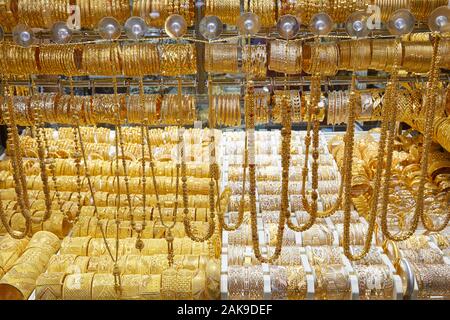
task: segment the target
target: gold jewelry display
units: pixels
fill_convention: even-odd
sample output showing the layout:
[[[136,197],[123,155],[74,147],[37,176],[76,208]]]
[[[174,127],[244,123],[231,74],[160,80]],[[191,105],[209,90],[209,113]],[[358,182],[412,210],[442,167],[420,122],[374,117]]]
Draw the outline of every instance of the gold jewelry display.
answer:
[[[246,111],[246,131],[249,135],[247,136],[248,142],[248,156],[250,188],[249,190],[250,196],[250,207],[252,238],[252,244],[255,256],[261,263],[273,262],[277,260],[281,254],[286,218],[289,213],[288,208],[288,189],[289,169],[290,155],[291,133],[291,123],[290,106],[286,95],[283,96],[282,105],[282,124],[283,128],[282,137],[282,176],[281,205],[276,238],[277,242],[273,254],[268,257],[263,257],[261,253],[257,228],[256,195],[255,156],[255,147],[254,128],[255,124],[254,113],[254,105],[253,86],[251,81],[247,85],[247,93],[249,101],[248,105],[249,107]]]
[[[202,299],[354,299],[373,300],[406,298],[443,299],[449,298],[448,235],[450,188],[450,77],[450,43],[443,31],[446,6],[446,0],[376,0],[370,1],[206,0],[203,11],[195,1],[129,0],[0,0],[0,124],[5,126],[5,143],[0,165],[0,299],[81,300]],[[405,27],[428,22],[429,30],[394,36],[393,18],[412,11],[418,23],[405,19]],[[116,19],[121,27],[111,40],[98,23],[107,16]],[[366,36],[356,37],[357,22],[367,23]],[[310,30],[298,36],[295,17]],[[64,23],[69,27],[67,40],[57,27]],[[25,33],[18,34],[23,26],[33,29],[28,42]],[[334,22],[343,26],[348,36],[333,30]],[[81,18],[81,30],[72,25]]]
[[[15,261],[13,266],[4,275],[0,280],[0,299],[26,300],[31,295],[35,287],[36,280],[40,274],[44,272],[51,255],[56,253],[59,248],[60,242],[54,234],[47,232],[37,232],[31,239],[20,258]]]
[[[238,48],[237,44],[211,43],[205,44],[205,71],[209,73],[238,73]]]
[[[273,107],[271,111],[272,117],[272,121],[277,123],[281,123],[281,109],[283,96],[287,96],[290,102],[291,106],[291,116],[292,122],[303,122],[303,114],[302,116],[303,111],[302,98],[300,92],[291,90],[292,91],[288,91],[276,90],[272,98],[273,100]]]
[[[57,273],[46,273],[42,274],[37,278],[36,283],[36,300],[62,300],[62,294],[64,279],[67,275],[63,272],[59,272]]]
[[[339,52],[338,45],[335,43],[322,43],[316,41],[312,43],[306,43],[303,47],[303,70],[308,73],[313,75],[316,74],[320,74],[323,76],[333,76],[338,72]]]
[[[132,9],[133,15],[141,17],[145,20],[147,24],[153,27],[164,27],[165,20],[172,14],[179,14],[187,21],[188,26],[192,26],[195,21],[194,17],[195,13],[195,9],[194,2],[186,0],[179,1],[145,0],[137,0],[133,2]]]
[[[212,97],[215,111],[216,111],[216,117],[217,125],[222,126],[241,126],[241,114],[240,99],[240,95],[236,94],[222,94],[220,95],[216,95]]]
[[[101,75],[106,76],[112,76],[120,73],[122,68],[121,49],[118,43],[107,43],[103,44],[90,44],[86,45],[82,52],[81,69],[84,73],[91,74]]]
[[[264,28],[269,28],[273,27],[276,23],[276,10],[275,12],[276,5],[274,1],[266,0],[251,0],[244,2],[244,12],[251,12],[259,16],[261,25]]]
[[[196,47],[192,44],[166,44],[158,46],[160,65],[160,71],[161,75],[168,76],[185,75],[196,74],[197,70],[196,53]],[[183,66],[180,70],[179,66]]]
[[[343,235],[344,251],[345,255],[351,260],[360,260],[369,251],[376,222],[376,214],[378,211],[380,186],[381,188],[382,163],[380,160],[376,168],[376,175],[374,187],[374,192],[371,204],[368,229],[365,238],[364,249],[359,255],[353,255],[350,251],[350,221],[351,199],[350,195],[351,183],[351,170],[347,171],[344,177],[344,210],[345,214]],[[383,110],[383,119],[381,127],[380,142],[378,148],[378,159],[382,159],[386,154],[387,158],[387,168],[390,168],[390,160],[392,156],[392,152],[396,114],[394,103],[396,95],[398,74],[398,61],[400,54],[397,50],[395,54],[395,60],[390,77],[390,81],[388,85],[388,91],[387,102]],[[352,167],[353,157],[349,157],[345,160],[350,168]],[[347,154],[353,154],[353,143],[351,143]],[[389,177],[388,169],[385,174],[385,180]],[[387,198],[387,196],[385,187],[384,194]]]
[[[436,111],[436,92],[437,81],[440,71],[438,67],[439,57],[439,49],[440,36],[436,35],[434,39],[432,61],[429,73],[429,81],[427,89],[426,103],[424,111],[426,118],[424,141],[424,150],[421,161],[421,173],[417,195],[416,206],[412,223],[411,228],[400,235],[394,235],[388,231],[386,215],[387,211],[387,205],[389,177],[391,167],[390,164],[392,156],[389,152],[387,160],[388,165],[386,171],[386,177],[387,183],[385,183],[382,206],[382,222],[381,224],[383,232],[388,239],[400,241],[408,238],[416,231],[418,224],[420,218],[424,226],[427,230],[438,232],[443,230],[447,225],[450,219],[450,214],[447,214],[444,223],[439,226],[431,226],[427,221],[424,211],[424,199],[425,185],[427,174],[432,137],[433,123]]]
[[[433,265],[415,264],[411,264],[414,271],[415,277],[417,281],[419,289],[419,296],[422,297],[427,298],[431,296],[442,296],[447,297],[449,293],[448,290],[449,276],[448,269],[448,265]]]
[[[311,102],[308,106],[308,123],[307,134],[305,140],[306,149],[305,156],[305,163],[302,172],[302,204],[306,211],[311,214],[311,219],[306,223],[301,226],[295,226],[288,215],[287,219],[288,227],[296,231],[303,231],[308,229],[314,224],[317,217],[326,217],[332,215],[341,205],[345,179],[351,179],[352,166],[346,166],[343,171],[341,177],[341,182],[338,195],[335,203],[326,210],[322,212],[318,212],[317,204],[318,192],[317,194],[318,184],[318,160],[319,156],[318,149],[318,138],[319,122],[318,117],[319,111],[318,107],[320,95],[320,73],[316,73],[313,77],[311,88]],[[354,112],[354,99],[356,84],[356,77],[353,72],[351,87],[351,96],[349,106],[347,131],[345,137],[345,143],[344,162],[346,165],[351,153],[349,149],[352,147],[354,136],[354,123],[355,119]],[[312,193],[311,191],[312,204],[308,203],[306,196],[306,180],[308,173],[308,167],[307,160],[309,157],[309,148],[311,140],[310,134],[311,126],[311,122],[314,116],[313,148],[312,181]],[[316,64],[320,63],[320,60],[312,60],[311,65],[314,70]],[[318,59],[319,57],[312,55],[312,59]],[[315,45],[319,44],[316,40]]]
[[[220,18],[220,19],[224,24],[235,25],[236,21],[240,14],[241,9],[241,5],[240,1],[236,0],[230,0],[223,2],[212,0],[207,0],[205,6],[205,15],[215,15]]]
[[[261,266],[241,267],[243,266],[230,266],[228,271],[229,277],[228,288],[229,298],[236,300],[247,300],[245,299],[255,300],[262,299],[264,293],[263,290],[263,274]]]
[[[48,45],[43,45],[39,47],[39,68],[42,73],[58,75],[63,74],[76,76],[81,74],[81,59],[83,47],[79,45],[66,45],[50,44]]]
[[[282,40],[272,40],[269,47],[262,45],[243,45],[241,55],[235,43],[208,43],[205,47],[205,69],[215,73],[237,73],[241,70],[257,80],[266,76],[267,69],[278,72],[298,75],[302,70],[311,74],[321,71],[325,75],[334,76],[338,70],[362,70],[371,69],[390,72],[394,61],[395,50],[400,52],[399,63],[404,71],[422,74],[427,72],[431,63],[433,46],[428,33],[419,37],[405,37],[401,43],[392,39],[343,40],[335,43],[331,42],[314,43],[314,42],[289,41],[288,54],[284,53],[287,42]],[[117,75],[134,76],[159,74],[172,77],[178,73],[175,66],[180,63],[184,66],[180,71],[182,75],[192,75],[197,72],[195,43],[162,44],[158,45],[151,43],[125,43],[118,41],[110,44],[105,43],[53,44],[45,43],[24,48],[9,42],[1,42],[0,47],[0,67],[3,75],[15,75],[27,77],[31,74],[40,74],[74,76],[89,75],[110,76]],[[449,40],[444,38],[440,43],[439,50],[441,58],[438,66],[448,69],[450,64],[449,53],[450,49]],[[319,70],[311,70],[311,59],[317,59],[321,62]]]
[[[250,78],[257,79],[262,79],[266,77],[267,59],[268,61],[266,47],[265,45],[246,45],[242,47],[242,71],[247,74]]]
[[[127,76],[139,76],[156,74],[160,74],[160,63],[159,59],[158,48],[156,45],[147,43],[133,43],[122,46],[122,62],[123,74]]]
[[[393,282],[392,275],[390,271],[387,266],[381,265],[372,265],[370,266],[355,266],[355,271],[358,276],[359,284],[359,291],[362,299],[388,299],[392,296],[393,292]]]
[[[270,42],[270,56],[268,68],[271,70],[282,73],[293,74],[300,74],[302,71],[302,43],[298,41],[294,42],[293,40],[289,42],[280,40],[275,40]]]
[[[23,75],[38,74],[38,65],[36,59],[36,55],[37,47],[30,47],[26,48],[17,46],[7,42],[2,42],[0,45],[0,65],[3,75]],[[20,59],[21,63],[12,63],[15,59]]]
[[[2,27],[4,27],[6,31],[11,31],[17,23],[18,22],[17,9],[14,2],[10,0],[1,0],[0,3],[0,20],[2,23]]]
[[[316,284],[315,289],[317,291],[316,295],[318,299],[345,299],[350,293],[350,282],[349,275],[347,271],[344,266],[340,265],[329,265],[323,266],[319,265],[319,266],[314,267],[315,277]]]
[[[105,3],[98,0],[76,0],[76,5],[78,5],[80,9],[81,17],[81,26],[84,28],[89,28],[91,29],[96,27],[101,18],[111,16],[116,18],[122,25],[129,16],[130,12],[130,3],[126,0],[115,0],[109,1]],[[67,19],[59,19],[64,21]]]

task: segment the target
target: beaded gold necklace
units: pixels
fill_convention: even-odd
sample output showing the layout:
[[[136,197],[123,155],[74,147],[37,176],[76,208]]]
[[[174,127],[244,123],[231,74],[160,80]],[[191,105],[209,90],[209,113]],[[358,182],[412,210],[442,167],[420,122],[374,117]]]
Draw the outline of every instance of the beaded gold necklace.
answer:
[[[389,231],[387,221],[387,212],[389,193],[389,181],[391,170],[392,154],[388,154],[387,159],[385,178],[383,189],[383,193],[381,213],[381,226],[383,234],[387,239],[395,241],[403,241],[411,237],[417,229],[420,218],[424,226],[428,231],[435,232],[439,232],[446,228],[450,220],[450,214],[447,214],[444,222],[439,226],[430,225],[430,219],[428,219],[424,209],[424,199],[425,185],[428,175],[429,154],[432,142],[433,132],[433,125],[436,109],[437,86],[440,72],[439,65],[440,58],[439,53],[440,34],[434,34],[433,50],[426,94],[426,99],[424,115],[425,119],[425,123],[424,142],[421,161],[421,172],[416,201],[416,205],[411,225],[409,229],[398,234],[394,235]],[[392,136],[388,141],[393,144],[394,137]],[[394,131],[389,133],[393,135]],[[390,126],[394,126],[393,122]]]
[[[256,193],[256,174],[255,151],[255,116],[254,89],[252,80],[247,82],[247,91],[248,107],[246,117],[248,124],[246,131],[248,136],[249,174],[250,212],[253,250],[256,258],[262,263],[273,263],[280,257],[282,249],[284,235],[284,231],[286,223],[286,218],[290,216],[289,207],[289,180],[291,137],[291,132],[292,122],[290,101],[286,93],[287,91],[288,76],[285,72],[285,86],[281,102],[281,119],[282,125],[281,134],[282,138],[281,145],[281,160],[282,170],[281,193],[281,204],[277,232],[277,239],[274,251],[272,255],[268,257],[264,257],[261,252],[259,244],[259,236],[257,228]],[[287,55],[288,41],[287,41],[285,54]]]
[[[181,165],[182,187],[183,209],[184,219],[183,219],[186,235],[195,242],[203,242],[209,240],[214,234],[216,227],[215,214],[216,210],[216,206],[219,201],[219,169],[216,158],[214,127],[215,127],[215,119],[214,108],[211,108],[212,104],[209,105],[209,123],[210,129],[209,133],[210,137],[210,156],[209,175],[210,179],[209,184],[209,207],[208,230],[204,235],[198,235],[194,234],[189,216],[189,211],[188,204],[189,206],[186,171],[187,173],[184,151],[184,140],[181,141]],[[212,97],[211,90],[212,88],[210,80],[209,82],[210,103]],[[181,109],[181,97],[180,95],[179,100]],[[215,198],[217,192],[217,202],[217,204]]]
[[[13,106],[13,90],[6,81],[4,90],[7,107],[3,112],[3,117],[7,127],[7,139],[8,147],[11,151],[11,160],[13,167],[13,173],[14,185],[17,196],[17,201],[19,205],[21,215],[25,218],[25,229],[22,231],[14,230],[10,225],[3,208],[3,204],[0,205],[0,215],[2,223],[10,236],[16,239],[22,239],[26,237],[31,230],[32,223],[29,203],[26,195],[24,191],[24,186],[26,189],[26,181],[24,185],[23,182],[20,178],[20,168],[22,164],[21,157],[21,152],[14,111]]]
[[[370,249],[376,224],[376,220],[379,204],[379,195],[383,170],[385,154],[389,159],[389,154],[392,154],[393,141],[387,141],[394,138],[395,122],[396,112],[395,99],[398,81],[399,44],[397,39],[395,47],[394,63],[386,90],[385,104],[382,111],[382,117],[380,138],[377,157],[378,161],[377,165],[370,212],[368,217],[369,223],[368,229],[366,235],[363,249],[360,253],[356,255],[351,252],[350,245],[351,206],[351,179],[350,172],[345,172],[344,183],[344,217],[343,240],[343,245],[344,253],[349,260],[353,261],[361,259],[368,253]],[[353,143],[349,143],[348,148],[345,152],[349,155],[353,155]],[[349,156],[346,160],[351,169],[353,162],[353,157]],[[390,167],[389,162],[386,167]]]

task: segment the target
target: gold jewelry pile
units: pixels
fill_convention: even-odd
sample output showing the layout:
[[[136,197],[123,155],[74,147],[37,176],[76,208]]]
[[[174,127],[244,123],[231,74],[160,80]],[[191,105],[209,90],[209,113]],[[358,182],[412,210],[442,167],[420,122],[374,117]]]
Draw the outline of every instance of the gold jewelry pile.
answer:
[[[167,299],[183,300],[224,299],[354,300],[449,299],[450,293],[450,41],[446,32],[450,16],[446,0],[235,1],[89,0],[0,0],[0,117],[2,145],[0,159],[0,299],[72,300]],[[426,22],[431,32],[412,32]]]

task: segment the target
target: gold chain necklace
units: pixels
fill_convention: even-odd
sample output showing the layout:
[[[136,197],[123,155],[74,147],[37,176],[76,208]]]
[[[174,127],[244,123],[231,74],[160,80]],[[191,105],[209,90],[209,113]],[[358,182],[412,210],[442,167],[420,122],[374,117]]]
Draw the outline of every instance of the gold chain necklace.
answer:
[[[50,151],[50,147],[48,138],[47,133],[43,128],[43,117],[41,108],[36,107],[34,111],[38,116],[40,120],[40,125],[42,133],[46,155],[45,163],[47,163],[52,177],[54,192],[58,204],[59,210],[63,215],[68,222],[72,223],[67,211],[66,213],[63,208],[65,202],[61,198],[57,181],[56,169],[55,164],[55,159],[49,157]],[[35,87],[34,81],[32,78],[32,84],[33,92]],[[74,90],[71,86],[71,93]],[[73,92],[71,96],[73,97]]]
[[[22,182],[19,177],[20,174],[19,169],[20,163],[18,155],[21,151],[20,146],[17,142],[18,140],[18,136],[13,107],[13,94],[12,90],[6,82],[4,90],[7,107],[3,112],[3,116],[7,129],[8,147],[11,151],[11,161],[13,165],[13,173],[14,185],[17,196],[17,201],[19,205],[21,214],[25,219],[25,229],[21,231],[14,230],[10,225],[3,208],[2,203],[0,206],[0,215],[2,223],[10,236],[15,239],[23,239],[30,233],[32,224],[29,204],[24,197]]]
[[[245,109],[245,121],[246,127],[244,141],[244,159],[242,167],[243,169],[243,177],[241,195],[238,210],[238,215],[236,223],[233,225],[225,224],[223,212],[219,212],[219,221],[223,229],[227,231],[235,231],[240,228],[244,220],[245,203],[246,183],[247,178],[248,158],[248,124],[249,122],[247,109],[250,104],[254,105],[254,94],[246,94],[245,97],[244,107]],[[252,47],[250,41],[250,36],[248,39],[249,44],[248,47],[248,56],[251,57],[252,55]],[[251,74],[247,73],[247,84],[249,79]],[[212,105],[210,102],[210,109]],[[212,96],[211,92],[209,96]]]
[[[305,138],[305,161],[302,173],[302,189],[301,196],[303,207],[310,215],[309,220],[301,226],[297,226],[292,222],[290,212],[288,212],[287,221],[288,227],[296,232],[304,232],[313,226],[316,220],[318,213],[317,203],[318,197],[318,178],[319,136],[320,122],[318,118],[318,113],[319,111],[318,106],[320,98],[320,91],[321,79],[320,75],[316,74],[311,77],[311,101],[307,108],[308,120],[306,137]],[[311,191],[312,205],[309,204],[306,198],[306,181],[308,169],[309,147],[311,142],[311,138],[310,134],[311,130],[311,121],[314,120],[313,131],[313,149],[312,180],[312,193]]]
[[[416,200],[416,206],[410,229],[405,231],[398,235],[394,235],[389,231],[387,223],[387,212],[389,189],[389,185],[388,174],[391,170],[390,165],[390,161],[392,161],[392,155],[388,160],[383,197],[381,223],[383,234],[387,239],[395,241],[403,241],[412,236],[418,227],[419,219],[422,219],[423,226],[429,231],[436,232],[440,232],[448,225],[450,218],[450,214],[447,214],[445,221],[441,226],[435,227],[429,224],[424,208],[424,197],[425,185],[428,174],[428,170],[429,154],[432,142],[433,126],[436,108],[437,83],[439,78],[439,50],[440,36],[436,33],[433,43],[433,51],[429,76],[424,117],[425,115],[425,123],[424,142],[421,163],[421,173]]]
[[[159,191],[156,179],[155,172],[155,165],[153,160],[152,149],[151,141],[148,127],[149,126],[145,125],[146,131],[145,129],[148,150],[149,152],[150,167],[152,179],[153,187],[155,193],[156,201],[156,207],[158,211],[161,223],[166,229],[165,238],[168,244],[168,256],[169,264],[172,265],[174,256],[173,249],[173,242],[174,238],[172,234],[171,229],[175,226],[178,208],[179,182],[179,178],[180,166],[177,162],[176,167],[176,191],[174,207],[172,213],[172,225],[166,225],[164,219],[161,208],[161,204],[159,196]],[[144,119],[145,124],[149,120]]]
[[[216,226],[215,217],[216,206],[215,197],[215,187],[217,190],[217,201],[219,205],[219,211],[220,211],[219,186],[218,179],[219,181],[219,168],[216,161],[215,140],[214,130],[215,124],[215,116],[211,101],[212,101],[212,92],[211,79],[209,75],[208,83],[209,81],[209,101],[210,103],[209,108],[210,144],[211,151],[210,152],[210,157],[209,174],[210,178],[209,187],[209,208],[208,229],[206,233],[202,236],[194,234],[191,226],[191,222],[189,217],[187,181],[186,172],[187,172],[184,151],[184,141],[181,134],[181,166],[182,186],[183,208],[184,219],[183,219],[186,235],[195,242],[203,242],[209,240],[214,234]],[[181,110],[181,82],[179,77],[178,80],[179,107]],[[219,212],[219,218],[222,215]]]
[[[142,201],[143,217],[142,223],[136,224],[134,220],[134,214],[131,215],[131,225],[133,229],[137,234],[136,248],[141,251],[144,247],[144,243],[141,238],[143,232],[147,226],[146,217],[146,169],[145,146],[145,128],[147,124],[147,119],[144,119],[141,124],[141,154],[142,174],[141,178],[142,188]],[[144,95],[143,78],[141,77],[139,82],[140,90],[140,102],[142,110],[144,109]]]
[[[48,220],[51,215],[52,205],[52,201],[50,193],[47,171],[46,165],[46,161],[45,150],[43,145],[42,136],[43,131],[44,133],[42,114],[39,107],[32,105],[34,95],[34,91],[35,87],[32,79],[31,81],[32,85],[30,92],[30,109],[32,122],[31,123],[31,128],[35,135],[38,148],[38,158],[40,169],[40,175],[43,187],[44,198],[45,206],[45,212],[43,217],[38,219],[40,221],[35,220],[32,222],[37,223],[41,223]],[[54,162],[54,158],[50,161]]]
[[[433,226],[429,224],[429,220],[424,210],[424,188],[428,170],[429,153],[432,141],[433,129],[433,125],[436,111],[437,87],[440,76],[440,70],[439,66],[440,60],[439,45],[441,41],[440,35],[436,34],[434,38],[433,47],[433,51],[430,74],[427,102],[426,117],[427,122],[426,124],[425,141],[424,152],[423,150],[422,170],[421,181],[419,185],[418,199],[417,202],[419,203],[421,210],[419,210],[421,217],[423,226],[429,231],[434,232],[440,232],[444,230],[450,221],[450,213],[447,214],[444,223],[440,226]]]
[[[379,195],[383,170],[385,154],[393,153],[392,150],[386,148],[386,144],[393,147],[393,144],[388,143],[388,139],[394,138],[393,134],[388,136],[388,130],[393,128],[390,125],[395,118],[396,114],[395,108],[396,108],[393,98],[396,93],[396,88],[398,80],[399,40],[397,39],[395,44],[394,63],[386,90],[386,100],[382,112],[382,118],[379,144],[377,157],[378,161],[375,178],[374,189],[371,201],[371,208],[369,216],[369,224],[367,233],[365,239],[363,250],[357,255],[352,254],[350,250],[350,236],[351,214],[351,177],[350,172],[345,172],[344,183],[344,191],[345,195],[344,202],[344,216],[343,245],[344,253],[349,260],[354,261],[362,259],[369,251],[371,246],[373,234],[375,229],[379,202]],[[347,155],[353,155],[353,150],[354,146],[353,141],[349,141],[348,150],[344,151]],[[351,169],[353,162],[353,157],[349,156],[346,160]]]
[[[215,184],[214,179],[218,180],[218,168],[217,164],[211,163],[209,168],[210,172],[209,193],[209,209],[208,228],[207,233],[201,236],[194,234],[191,226],[191,222],[189,216],[189,202],[187,186],[186,167],[186,163],[184,159],[184,140],[181,143],[181,166],[182,184],[183,210],[184,217],[183,221],[185,229],[186,235],[191,239],[196,242],[203,242],[208,240],[214,235],[215,229],[215,209],[216,205],[215,200]],[[212,142],[210,143],[215,143],[214,136],[211,136]]]
[[[255,152],[255,137],[254,133],[255,127],[254,103],[250,103],[247,111],[248,125],[247,129],[249,142],[248,141],[249,151],[249,173],[250,185],[249,189],[250,197],[250,205],[251,225],[253,250],[256,258],[262,263],[273,263],[280,257],[281,253],[284,235],[284,230],[286,223],[286,218],[289,213],[289,200],[288,196],[290,156],[291,134],[291,121],[290,106],[286,93],[283,93],[281,110],[282,114],[282,127],[281,131],[282,139],[282,177],[281,200],[281,206],[279,216],[279,221],[277,231],[277,241],[273,255],[269,257],[263,257],[259,245],[259,237],[257,227],[256,194],[256,175]],[[247,95],[254,95],[253,83],[250,81],[247,85]]]
[[[120,295],[122,294],[121,276],[120,269],[118,264],[119,248],[119,227],[120,229],[119,211],[121,207],[120,203],[121,193],[119,177],[119,140],[121,136],[118,132],[116,127],[115,140],[116,164],[116,168],[117,189],[116,203],[117,207],[115,219],[116,221],[115,253],[114,256],[107,240],[105,232],[104,227],[99,219],[98,221],[98,225],[100,229],[104,243],[110,257],[114,264],[113,268],[114,284],[115,291]],[[116,106],[116,111],[118,127],[120,128],[120,111],[119,104],[117,100],[117,81],[116,77],[113,77],[114,95],[114,102]],[[86,158],[82,142],[82,138],[80,129],[77,122],[77,126],[80,140],[80,145],[82,150],[85,166],[85,170],[87,170]],[[91,193],[92,199],[94,199],[93,191],[89,176],[88,176],[88,182]],[[98,219],[98,213],[98,212],[94,201],[95,214]],[[132,203],[129,201],[129,205]]]
[[[161,223],[166,229],[165,233],[165,237],[168,247],[168,258],[169,266],[173,266],[174,253],[173,249],[173,245],[174,237],[172,233],[172,230],[176,223],[177,219],[178,208],[179,186],[180,165],[178,162],[176,165],[176,190],[174,207],[172,213],[172,223],[169,225],[166,224],[162,213],[158,187],[155,174],[155,165],[153,159],[152,146],[148,127],[147,124],[149,119],[145,118],[143,123],[143,127],[145,127],[145,131],[149,155],[150,165],[153,187],[155,193],[156,201],[156,205],[159,215]],[[183,133],[181,131],[179,126],[178,131],[179,138],[178,141],[179,144],[183,142],[182,137]]]
[[[77,126],[73,124],[72,128],[72,132],[74,144],[74,152],[73,157],[74,157],[77,179],[76,177],[77,191],[77,210],[75,215],[74,222],[78,221],[81,212],[82,206],[82,197],[81,190],[82,192],[81,175],[81,161],[80,142],[78,138]],[[69,76],[70,86],[71,104],[73,101],[74,97],[73,78]],[[76,111],[73,114],[73,122],[74,124],[79,122],[79,116]]]
[[[20,140],[18,131],[15,119],[15,113],[13,107],[13,90],[10,88],[9,94],[10,98],[7,108],[11,125],[8,132],[14,147],[12,150],[13,151],[14,169],[14,175],[15,185],[19,185],[16,191],[17,195],[22,214],[26,220],[31,220],[32,223],[40,223],[40,219],[32,216],[30,210],[30,205],[29,201],[27,185],[26,176],[23,169],[22,152],[20,144]]]
[[[302,170],[302,176],[301,199],[304,210],[310,214],[314,213],[311,206],[306,197],[306,182],[308,174],[308,164],[309,152],[311,141],[310,130],[311,132],[311,125],[310,125],[312,114],[311,107],[309,104],[307,107],[308,124],[307,127],[307,134],[305,138],[305,159],[304,166]],[[343,178],[345,174],[345,166],[341,172],[341,181],[338,192],[338,196],[336,200],[333,205],[329,208],[323,211],[316,211],[316,216],[321,218],[325,218],[330,216],[334,214],[340,207],[342,203],[342,198],[344,186]],[[313,181],[314,180],[318,181],[318,166],[314,166],[312,172]],[[347,125],[346,137],[350,136],[349,126]],[[315,116],[317,113],[317,107],[313,103]],[[346,160],[348,155],[344,153],[344,164]],[[318,120],[319,119],[315,119],[315,129],[317,124]],[[298,227],[293,229],[295,230],[302,231]],[[353,108],[352,107],[349,100],[349,109]],[[315,189],[313,187],[313,194],[315,190],[317,194],[317,188]],[[314,135],[318,134],[318,131],[314,131]],[[291,224],[290,220],[287,222]],[[320,78],[319,80],[319,86],[320,84]],[[355,121],[353,117],[353,121]]]
[[[332,206],[326,210],[322,211],[317,211],[318,185],[318,161],[319,155],[318,151],[319,143],[319,135],[320,123],[318,117],[319,110],[317,105],[320,101],[320,90],[321,82],[320,75],[313,75],[311,82],[311,102],[307,107],[308,124],[307,125],[307,133],[305,139],[305,161],[302,173],[301,199],[304,210],[310,214],[310,220],[305,224],[302,227],[294,226],[290,218],[288,220],[288,226],[293,230],[299,232],[305,231],[313,225],[317,217],[323,218],[331,216],[338,210],[342,203],[342,197],[344,186],[343,177],[345,174],[345,169],[341,173],[341,183],[338,192],[338,197]],[[309,150],[311,142],[311,119],[314,113],[313,146],[312,185],[312,189],[311,196],[313,201],[310,205],[306,196],[306,182],[308,174],[308,170]],[[350,136],[349,125],[347,125],[346,137]],[[347,156],[348,155],[344,154],[344,163]],[[316,42],[318,42],[320,38],[316,38]],[[312,104],[313,110],[310,109]],[[348,108],[352,108],[350,104]],[[354,80],[352,77],[352,84]]]

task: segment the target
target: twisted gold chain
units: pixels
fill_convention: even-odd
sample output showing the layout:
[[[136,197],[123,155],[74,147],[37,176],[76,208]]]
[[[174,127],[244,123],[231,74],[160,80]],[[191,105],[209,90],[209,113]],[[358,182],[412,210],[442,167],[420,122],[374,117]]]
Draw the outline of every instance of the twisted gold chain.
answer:
[[[23,190],[24,186],[20,178],[19,166],[21,165],[21,161],[19,159],[21,150],[19,144],[14,142],[18,142],[18,137],[17,128],[15,122],[15,116],[13,108],[13,93],[11,87],[6,83],[4,88],[7,107],[3,113],[4,120],[7,125],[7,132],[8,146],[12,152],[11,161],[13,165],[13,173],[14,185],[17,196],[17,200],[19,204],[21,214],[25,219],[25,229],[21,231],[14,230],[10,225],[3,208],[2,203],[0,206],[0,216],[2,223],[10,236],[15,239],[23,239],[30,233],[32,224],[29,203],[25,199]]]
[[[288,196],[289,180],[290,153],[291,137],[291,123],[290,108],[287,95],[283,93],[282,102],[282,122],[283,128],[281,129],[282,141],[282,176],[281,199],[281,206],[279,214],[279,219],[277,231],[277,240],[273,255],[269,257],[263,257],[259,245],[259,237],[257,227],[256,194],[256,164],[254,163],[255,151],[255,139],[254,135],[255,123],[254,104],[249,104],[247,111],[248,123],[247,131],[249,131],[249,155],[251,155],[249,163],[249,174],[250,184],[249,188],[250,198],[250,203],[251,225],[253,250],[257,259],[262,263],[273,263],[279,258],[281,254],[284,235],[284,231],[286,223],[286,218],[289,214],[289,200]],[[247,95],[254,95],[253,83],[250,80],[247,85]]]
[[[387,150],[386,145],[394,145],[387,142],[388,138],[394,138],[393,134],[388,134],[388,130],[394,128],[391,124],[394,120],[396,115],[395,106],[393,99],[396,93],[396,88],[398,80],[398,68],[399,56],[398,43],[395,44],[394,63],[386,91],[386,101],[382,111],[382,117],[380,138],[377,157],[378,161],[376,171],[373,195],[371,201],[371,209],[369,215],[369,224],[365,239],[364,246],[360,253],[356,255],[352,254],[350,247],[351,202],[351,179],[350,172],[346,172],[344,180],[344,191],[345,195],[344,204],[344,222],[343,241],[344,253],[348,259],[354,261],[362,259],[370,250],[372,239],[376,224],[376,220],[379,204],[379,195],[383,170],[385,154],[392,153],[392,148]],[[352,167],[353,159],[353,150],[354,144],[349,141],[348,148],[345,153],[350,156],[346,160],[349,166]]]

